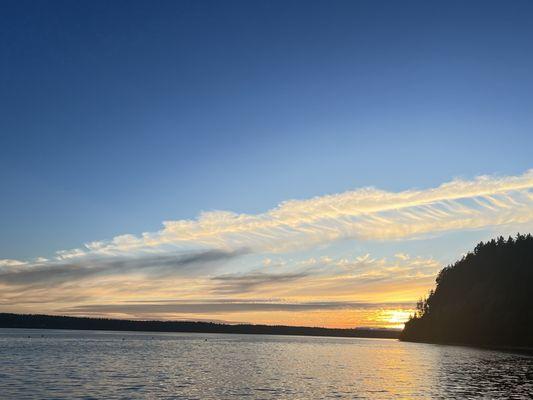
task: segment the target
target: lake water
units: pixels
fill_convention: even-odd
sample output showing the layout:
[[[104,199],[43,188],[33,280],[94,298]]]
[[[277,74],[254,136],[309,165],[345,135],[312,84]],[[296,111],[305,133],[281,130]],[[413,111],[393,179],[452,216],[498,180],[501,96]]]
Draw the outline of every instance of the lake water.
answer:
[[[533,357],[518,354],[461,347],[406,343],[384,339],[330,338],[247,335],[95,332],[0,329],[0,399],[11,399],[272,399],[288,398],[292,399],[417,398],[533,398]]]

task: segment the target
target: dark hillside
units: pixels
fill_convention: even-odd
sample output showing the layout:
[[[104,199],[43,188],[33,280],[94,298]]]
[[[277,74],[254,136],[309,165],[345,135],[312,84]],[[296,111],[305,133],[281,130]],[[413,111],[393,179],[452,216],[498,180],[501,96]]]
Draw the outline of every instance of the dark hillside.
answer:
[[[488,345],[515,346],[533,346],[533,237],[529,234],[505,240],[503,237],[483,243],[479,243],[474,250],[452,265],[445,268],[440,272],[436,280],[436,289],[418,303],[416,315],[407,322],[401,336],[401,340]]]

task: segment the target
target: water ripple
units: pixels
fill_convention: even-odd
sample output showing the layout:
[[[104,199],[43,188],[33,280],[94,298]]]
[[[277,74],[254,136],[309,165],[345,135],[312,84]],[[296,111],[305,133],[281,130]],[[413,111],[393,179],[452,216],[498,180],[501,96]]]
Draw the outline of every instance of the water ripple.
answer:
[[[164,334],[20,330],[0,329],[0,394],[2,399],[235,399],[243,398],[258,399],[378,399],[401,398],[416,399],[533,398],[533,358],[525,355],[461,347],[406,343],[390,340],[346,338],[324,338],[239,335]]]

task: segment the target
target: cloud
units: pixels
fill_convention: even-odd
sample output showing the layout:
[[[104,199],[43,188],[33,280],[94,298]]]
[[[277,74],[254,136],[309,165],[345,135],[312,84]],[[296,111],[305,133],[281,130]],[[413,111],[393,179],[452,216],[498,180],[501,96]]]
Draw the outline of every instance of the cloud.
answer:
[[[346,238],[388,240],[408,238],[448,231],[480,228],[533,222],[533,169],[521,175],[501,177],[481,176],[471,180],[456,179],[431,189],[390,192],[370,187],[337,194],[317,197],[305,200],[289,200],[264,213],[256,214],[239,214],[228,211],[214,211],[201,213],[197,219],[165,221],[162,230],[155,232],[146,232],[139,236],[127,234],[118,236],[109,241],[94,241],[81,248],[58,252],[57,259],[73,259],[96,254],[109,256],[114,255],[138,253],[155,250],[186,251],[193,249],[219,249],[228,251],[245,248],[253,252],[281,252],[308,247]]]
[[[154,254],[137,257],[112,257],[78,258],[73,261],[71,256],[59,261],[51,262],[37,263],[29,266],[19,267],[22,264],[11,264],[10,267],[15,266],[20,268],[12,268],[0,270],[0,283],[12,285],[41,285],[53,283],[59,283],[77,280],[99,275],[112,275],[136,272],[159,274],[175,273],[185,275],[191,272],[198,273],[200,268],[213,263],[225,261],[243,254],[246,250],[235,251],[212,250],[180,254]]]
[[[0,259],[0,269],[4,269],[12,267],[17,267],[23,265],[27,264],[26,263],[22,261],[10,259]]]
[[[399,303],[395,302],[389,303],[340,302],[309,302],[291,303],[269,302],[224,302],[184,302],[145,304],[147,303],[123,304],[94,304],[71,307],[62,310],[71,313],[102,313],[145,314],[208,314],[231,313],[285,311],[293,312],[304,311],[329,310],[360,309],[399,308],[405,308],[412,307],[414,303]]]
[[[407,260],[409,259],[409,255],[408,255],[404,253],[399,253],[395,254],[395,256],[396,257],[402,260]]]
[[[273,285],[277,285],[295,282],[310,275],[310,272],[280,273],[271,274],[259,272],[251,272],[253,273],[241,274],[227,274],[214,277],[212,279],[217,285],[213,292],[221,294],[233,294],[247,292],[261,288],[269,287]]]
[[[63,290],[70,283],[73,296],[87,291],[76,286],[77,281],[104,285],[108,297],[134,290],[145,295],[150,291],[164,294],[183,291],[185,278],[197,279],[188,283],[186,296],[202,293],[209,296],[236,294],[246,296],[271,292],[275,295],[308,297],[329,295],[352,297],[354,293],[363,294],[363,300],[376,298],[371,291],[390,291],[403,298],[412,294],[406,286],[416,284],[425,288],[440,267],[437,262],[398,253],[392,261],[363,255],[351,260],[330,258],[310,259],[297,265],[281,258],[284,252],[326,244],[340,239],[375,240],[392,240],[434,235],[445,231],[497,227],[504,230],[519,226],[530,226],[533,222],[533,169],[521,175],[501,177],[483,176],[470,180],[456,179],[431,189],[392,192],[371,188],[366,188],[303,200],[289,200],[261,214],[238,214],[227,211],[203,212],[197,219],[166,221],[160,231],[138,235],[124,234],[107,241],[95,241],[75,249],[58,251],[55,257],[24,261],[8,259],[0,260],[0,284],[4,293],[15,296],[8,288],[33,290],[61,285]],[[250,265],[245,273],[219,273],[219,265],[248,253],[267,256],[260,267]],[[151,278],[135,282],[136,288],[123,284],[130,277],[140,274]],[[113,286],[105,286],[100,279],[117,276],[121,281],[113,280]],[[182,283],[172,280],[173,288],[161,276],[180,277]],[[93,297],[104,289],[92,289]]]
[[[0,303],[6,306],[28,306],[39,304],[56,309],[72,303],[90,303],[94,300],[121,303],[133,302],[164,303],[176,299],[194,301],[212,301],[221,302],[221,297],[232,303],[262,299],[266,302],[297,302],[314,300],[337,301],[380,302],[385,298],[392,301],[411,301],[427,291],[433,284],[436,273],[443,266],[434,259],[406,255],[405,259],[391,258],[376,258],[369,255],[337,258],[327,256],[288,262],[282,265],[264,266],[259,261],[255,268],[238,273],[228,273],[205,264],[206,259],[218,266],[222,262],[238,256],[238,254],[202,253],[186,257],[159,257],[151,259],[115,262],[94,267],[66,264],[52,268],[24,268],[14,271],[0,273]]]
[[[163,257],[149,258],[132,266],[125,260],[122,264],[112,263],[89,273],[82,268],[83,275],[71,275],[70,269],[63,273],[39,269],[39,273],[17,275],[16,279],[9,275],[11,284],[6,284],[6,274],[0,274],[0,304],[5,312],[38,313],[50,313],[58,315],[89,316],[143,319],[173,319],[200,320],[217,318],[226,321],[277,324],[349,327],[358,326],[398,326],[397,322],[391,323],[382,321],[390,310],[408,313],[413,309],[415,300],[433,286],[435,274],[442,266],[433,259],[413,256],[380,258],[365,254],[338,258],[327,256],[264,265],[259,257],[254,268],[238,273],[228,273],[202,264],[208,259],[216,265],[222,260],[230,260],[239,254],[201,253],[175,259]],[[19,274],[26,270],[26,266],[18,266]],[[50,277],[43,277],[46,271]]]

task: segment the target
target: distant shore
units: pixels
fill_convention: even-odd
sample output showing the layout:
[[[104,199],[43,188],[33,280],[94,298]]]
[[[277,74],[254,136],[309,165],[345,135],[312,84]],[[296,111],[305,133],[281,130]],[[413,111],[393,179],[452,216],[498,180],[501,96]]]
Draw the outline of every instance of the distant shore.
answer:
[[[270,325],[238,324],[226,324],[206,322],[182,321],[134,320],[96,318],[25,314],[0,313],[0,328],[47,329],[92,330],[126,331],[163,332],[208,333],[248,334],[277,335],[313,336],[336,337],[350,337],[396,339],[400,336],[400,330],[381,328],[355,328],[349,329],[294,326]]]

